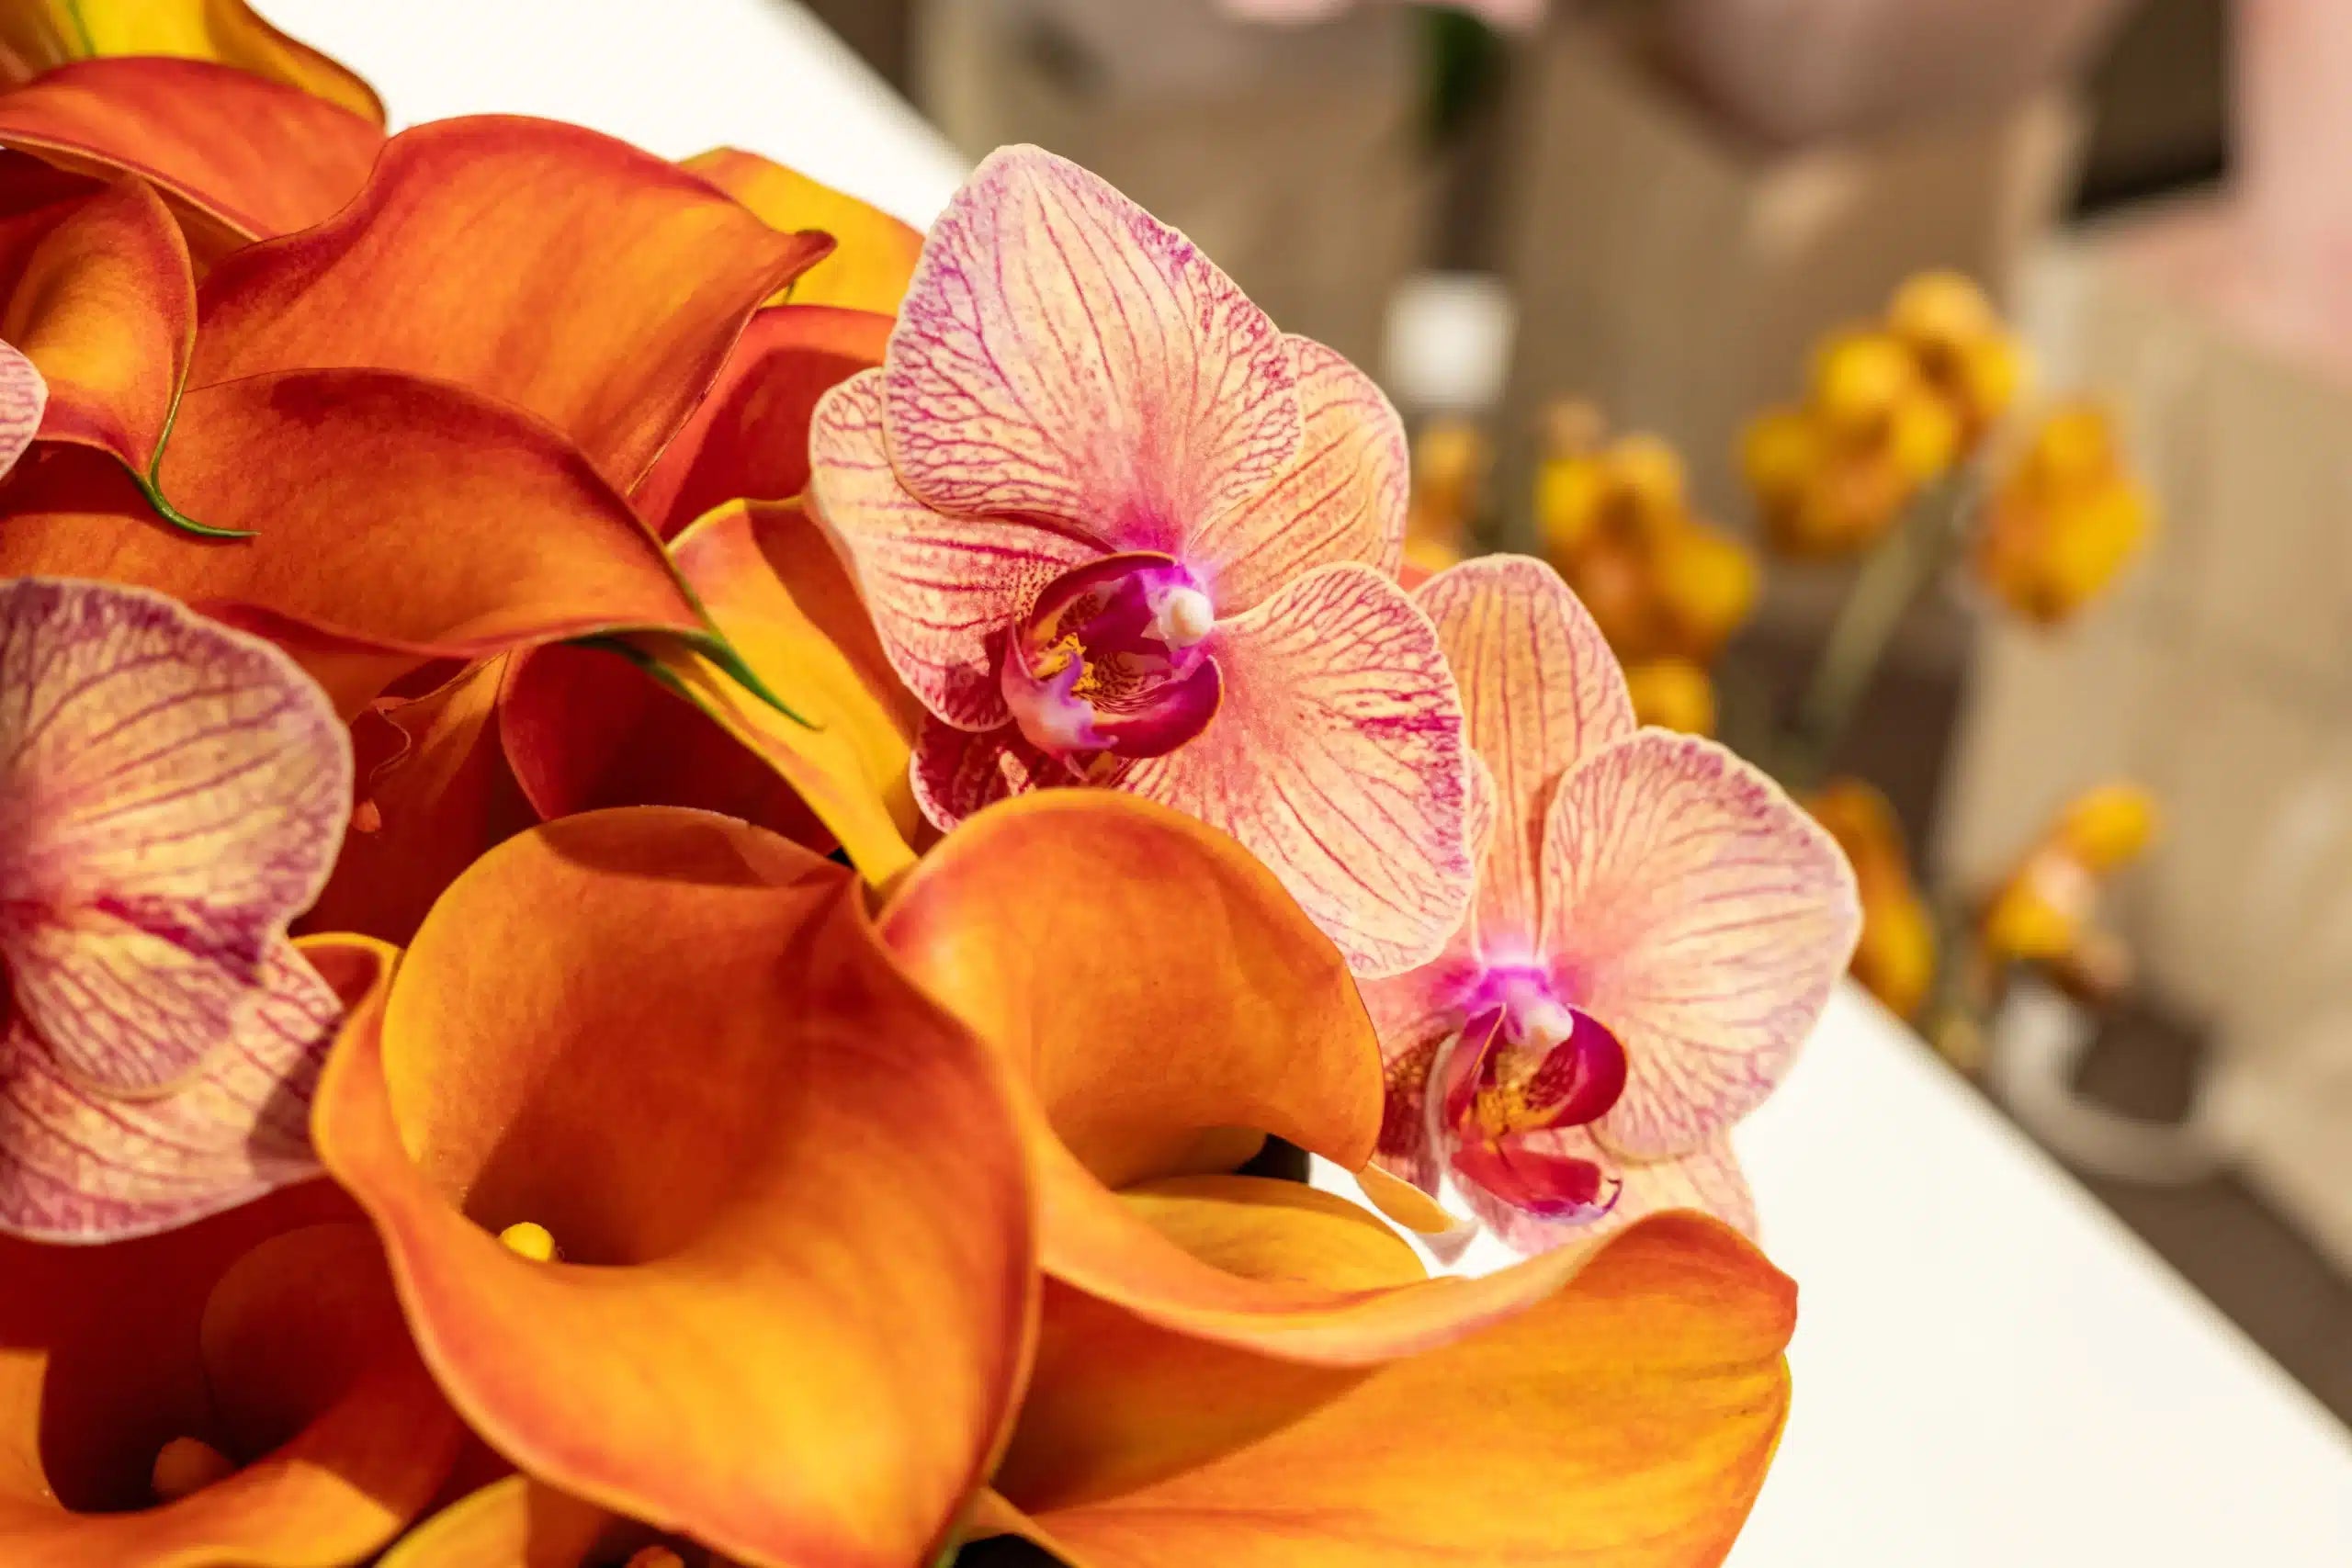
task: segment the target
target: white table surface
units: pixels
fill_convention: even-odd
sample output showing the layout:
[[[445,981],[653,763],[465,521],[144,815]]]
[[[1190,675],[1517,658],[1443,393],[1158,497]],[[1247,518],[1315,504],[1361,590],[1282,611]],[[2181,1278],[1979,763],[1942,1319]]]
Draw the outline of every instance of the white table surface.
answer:
[[[2344,1568],[2352,1563],[2352,1437],[2158,1258],[1866,998],[1841,992],[1784,1089],[1743,1128],[1739,1144],[1760,1197],[1769,1250],[1803,1287],[1792,1423],[1732,1568]],[[379,87],[397,123],[495,109],[550,115],[589,124],[673,157],[730,142],[786,161],[920,224],[933,217],[960,178],[961,161],[827,30],[789,0],[260,0],[272,19],[357,68]]]

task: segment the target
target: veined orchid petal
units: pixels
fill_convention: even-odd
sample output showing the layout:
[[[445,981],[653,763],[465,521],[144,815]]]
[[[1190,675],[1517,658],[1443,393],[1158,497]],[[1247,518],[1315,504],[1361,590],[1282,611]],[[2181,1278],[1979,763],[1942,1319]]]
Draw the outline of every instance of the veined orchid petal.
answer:
[[[955,515],[1049,517],[1114,550],[1151,550],[1175,555],[1270,486],[1295,458],[1303,437],[1297,372],[1287,340],[1195,246],[1085,169],[1037,148],[1016,146],[990,154],[934,224],[902,308],[881,382],[888,458],[917,502]]]
[[[1587,1161],[1608,1175],[1614,1195],[1607,1209],[1581,1217],[1549,1219],[1475,1186],[1462,1189],[1464,1201],[1481,1224],[1519,1252],[1530,1253],[1622,1230],[1648,1216],[1678,1210],[1705,1213],[1753,1240],[1758,1230],[1753,1195],[1726,1139],[1716,1139],[1690,1155],[1658,1161],[1630,1161],[1605,1148],[1588,1127],[1564,1127],[1521,1135],[1525,1147],[1553,1157]]]
[[[1543,854],[1544,927],[1541,940],[1573,1004],[1604,1021],[1623,1043],[1630,1064],[1625,1093],[1597,1126],[1606,1145],[1631,1158],[1656,1159],[1695,1152],[1768,1096],[1816,1019],[1858,939],[1860,915],[1850,868],[1826,832],[1760,772],[1709,739],[1645,730],[1589,757],[1561,783],[1551,807]]]
[[[1451,567],[1422,586],[1415,598],[1435,625],[1461,691],[1466,730],[1492,787],[1493,820],[1476,907],[1481,939],[1527,958],[1543,921],[1540,861],[1546,814],[1559,780],[1583,758],[1634,733],[1635,722],[1621,668],[1589,614],[1548,564],[1525,557],[1489,556]]]
[[[185,1083],[246,1028],[245,1014],[266,995],[300,987],[264,981],[289,920],[318,895],[339,844],[352,787],[350,748],[322,693],[269,645],[201,618],[159,595],[106,584],[21,578],[0,589],[0,942],[17,1015],[63,1080],[104,1093],[153,1095]]]
[[[1431,958],[1458,928],[1476,877],[1466,845],[1465,750],[1458,695],[1430,622],[1395,584],[1363,564],[1338,564],[1299,577],[1248,615],[1220,623],[1206,647],[1223,672],[1223,706],[1196,739],[1171,754],[1139,761],[1123,776],[1124,787],[1189,814],[1231,835],[1267,863],[1363,976],[1396,974]]]
[[[0,478],[10,472],[32,443],[42,423],[50,393],[41,372],[29,357],[11,344],[0,341]]]

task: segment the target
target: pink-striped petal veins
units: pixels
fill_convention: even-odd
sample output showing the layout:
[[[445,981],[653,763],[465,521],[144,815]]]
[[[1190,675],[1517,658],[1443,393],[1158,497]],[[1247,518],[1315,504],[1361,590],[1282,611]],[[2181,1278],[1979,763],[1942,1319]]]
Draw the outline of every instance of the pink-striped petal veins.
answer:
[[[1816,1019],[1856,942],[1860,917],[1850,869],[1832,840],[1765,775],[1713,741],[1647,729],[1587,758],[1559,784],[1548,819],[1542,863],[1544,883],[1543,946],[1566,1000],[1606,1023],[1623,1043],[1630,1068],[1623,1094],[1596,1126],[1603,1144],[1632,1159],[1657,1159],[1694,1153],[1767,1097]]]
[[[1393,576],[1402,554],[1408,485],[1408,446],[1401,421],[1377,385],[1336,351],[1295,335],[1287,340],[1294,356],[1305,433],[1297,457],[1274,483],[1243,506],[1195,530],[1184,551],[1187,562],[1209,582],[1223,615],[1241,614],[1308,570],[1337,562],[1360,561]]]
[[[1111,551],[1148,550],[1182,556],[1184,538],[1247,504],[1291,466],[1302,441],[1302,416],[1292,350],[1272,323],[1190,242],[1079,165],[1034,147],[1001,149],[983,163],[932,229],[891,340],[882,378],[889,458],[911,495],[933,508],[956,514],[1046,517],[1084,532]]]
[[[811,498],[816,513],[851,561],[886,655],[901,679],[930,711],[960,728],[984,731],[1009,718],[996,668],[1004,637],[1046,585],[1067,570],[1104,553],[1085,541],[1022,522],[943,514],[909,494],[884,446],[882,371],[866,371],[834,387],[818,404],[810,429]]]
[[[1582,1218],[1549,1219],[1473,1185],[1462,1188],[1465,1203],[1478,1220],[1515,1250],[1529,1255],[1572,1243],[1589,1242],[1657,1213],[1694,1209],[1715,1216],[1753,1239],[1758,1231],[1753,1194],[1725,1139],[1713,1139],[1690,1155],[1659,1161],[1628,1161],[1604,1149],[1588,1128],[1577,1127],[1525,1135],[1525,1144],[1555,1157],[1585,1160],[1606,1172],[1616,1184],[1615,1199],[1605,1211]]]
[[[30,359],[11,344],[0,341],[0,478],[11,471],[34,439],[40,428],[48,402],[48,385]]]
[[[1430,622],[1394,582],[1367,565],[1324,567],[1295,580],[1248,615],[1217,624],[1207,649],[1224,674],[1223,705],[1200,737],[1170,755],[1137,761],[1123,775],[1123,785],[1227,831],[1268,865],[1361,976],[1392,975],[1431,959],[1460,926],[1474,881],[1466,840],[1467,766],[1458,694]]]
[[[186,1082],[240,1030],[242,1013],[270,989],[269,968],[289,920],[317,897],[341,841],[354,787],[348,739],[324,693],[277,648],[209,621],[157,594],[101,583],[20,578],[0,583],[0,950],[17,1017],[64,1080],[104,1093],[152,1096]]]
[[[0,1232],[56,1243],[114,1242],[185,1224],[318,1173],[307,1132],[311,1093],[344,1012],[344,991],[355,998],[389,975],[390,950],[362,938],[333,937],[275,944],[249,1004],[238,1010],[232,1033],[190,1084],[160,1097],[128,1099],[91,1093],[64,1078],[21,1019],[0,1040]],[[311,960],[336,977],[331,986]]]
[[[1560,780],[1582,759],[1635,732],[1635,719],[1620,664],[1590,615],[1550,565],[1532,558],[1497,555],[1467,561],[1441,572],[1419,589],[1415,598],[1433,622],[1460,687],[1467,734],[1492,786],[1493,827],[1482,872],[1476,915],[1481,942],[1504,963],[1526,960],[1543,920],[1540,860],[1547,812]]]
[[[947,830],[989,804],[1033,789],[1078,783],[1065,764],[1039,750],[1012,724],[981,733],[961,730],[934,718],[926,718],[915,745],[910,766],[910,784],[918,807],[935,827]]]

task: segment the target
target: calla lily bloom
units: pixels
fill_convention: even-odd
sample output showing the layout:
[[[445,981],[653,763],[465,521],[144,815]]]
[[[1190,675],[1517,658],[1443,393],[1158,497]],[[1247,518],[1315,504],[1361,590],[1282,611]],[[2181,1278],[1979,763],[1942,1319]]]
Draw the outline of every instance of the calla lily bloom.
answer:
[[[0,1560],[52,1568],[192,1568],[202,1563],[262,1568],[334,1568],[365,1558],[431,1502],[458,1454],[462,1430],[409,1343],[376,1240],[341,1193],[314,1182],[178,1231],[101,1248],[60,1248],[0,1238]]]
[[[100,584],[17,579],[0,585],[0,953],[10,998],[0,1055],[0,1231],[62,1240],[101,1241],[179,1224],[312,1173],[301,1111],[341,1007],[335,990],[286,939],[287,923],[318,895],[341,838],[352,786],[348,743],[322,693],[269,644],[206,621],[157,595]]]
[[[1701,1206],[1745,1226],[1753,1214],[1724,1136],[1778,1082],[1852,953],[1860,922],[1851,872],[1826,833],[1759,772],[1708,739],[1637,728],[1624,677],[1594,621],[1549,567],[1526,558],[1490,557],[1449,570],[1419,590],[1462,685],[1471,732],[1492,794],[1488,841],[1473,912],[1432,964],[1366,988],[1389,1066],[1381,1161],[1433,1196],[1449,1195],[1521,1250],[1533,1250],[1665,1207]]]
[[[0,79],[18,81],[74,61],[95,57],[167,56],[215,62],[313,94],[380,125],[384,118],[382,105],[369,85],[337,62],[277,29],[242,0],[26,0],[0,10]]]
[[[327,1168],[361,1201],[383,1239],[411,1327],[435,1377],[476,1430],[516,1466],[565,1492],[758,1564],[929,1562],[991,1459],[1018,1384],[1034,1292],[1029,1207],[1001,1077],[984,1046],[901,976],[868,926],[856,877],[762,829],[702,812],[645,807],[566,818],[514,838],[479,859],[433,907],[382,1000],[356,1008],[320,1086],[312,1131]],[[532,1258],[500,1237],[525,1224],[543,1230],[554,1257]]]
[[[1078,1568],[1182,1568],[1200,1562],[1394,1568],[1447,1558],[1677,1564],[1718,1559],[1755,1497],[1785,1413],[1792,1289],[1745,1241],[1700,1215],[1664,1217],[1476,1279],[1424,1279],[1409,1249],[1374,1215],[1301,1185],[1222,1174],[1269,1130],[1355,1168],[1372,1156],[1381,1118],[1381,1069],[1374,1037],[1339,953],[1238,843],[1169,809],[1112,792],[1046,792],[984,812],[926,856],[885,906],[880,928],[904,964],[1005,1055],[1037,1187],[1046,1291],[1036,1366],[1012,1439],[971,1534],[1024,1533]]]
[[[837,249],[804,276],[794,280],[779,301],[895,315],[905,296],[922,249],[922,232],[857,198],[756,154],[721,147],[686,160],[681,165],[726,191],[775,229],[786,231],[817,230],[832,235]]]
[[[989,158],[933,229],[882,367],[848,379],[820,401],[810,438],[813,504],[852,560],[887,654],[933,717],[916,749],[915,790],[930,819],[945,828],[1001,797],[1052,784],[1114,784],[1225,829],[1275,870],[1295,897],[1365,973],[1391,972],[1426,959],[1457,921],[1470,879],[1464,824],[1467,777],[1459,705],[1429,623],[1392,581],[1402,543],[1406,454],[1399,422],[1372,382],[1328,348],[1281,333],[1196,248],[1083,169],[1028,147]]]

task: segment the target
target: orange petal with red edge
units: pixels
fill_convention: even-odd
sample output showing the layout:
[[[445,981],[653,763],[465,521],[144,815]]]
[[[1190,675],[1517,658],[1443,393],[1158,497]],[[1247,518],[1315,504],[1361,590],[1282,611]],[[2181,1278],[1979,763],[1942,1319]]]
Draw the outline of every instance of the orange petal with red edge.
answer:
[[[672,554],[716,626],[771,690],[782,692],[809,724],[796,723],[757,701],[700,655],[663,638],[662,665],[713,718],[787,782],[870,881],[879,886],[909,865],[922,827],[908,776],[911,740],[922,710],[890,669],[851,579],[824,536],[797,506],[737,505],[720,508],[675,539]]]
[[[0,145],[18,149],[69,171],[107,177],[129,173],[151,181],[186,226],[192,250],[209,259],[248,242],[310,227],[337,211],[359,190],[385,141],[380,126],[325,98],[211,62],[149,56],[88,60],[62,66],[0,96]]]
[[[821,853],[835,848],[837,840],[774,767],[737,739],[699,705],[613,649],[561,643],[514,654],[498,702],[497,727],[507,763],[536,821],[623,806],[678,806],[709,810],[764,827]],[[713,703],[766,712],[723,674],[707,670],[686,685],[707,684]],[[679,667],[700,664],[697,656],[681,647],[668,651]],[[809,709],[796,693],[796,711]],[[793,725],[778,714],[779,728]]]
[[[1008,1501],[986,1524],[1042,1538],[1073,1568],[1189,1568],[1206,1562],[1243,1568],[1417,1568],[1434,1560],[1670,1568],[1721,1560],[1754,1502],[1785,1418],[1790,1387],[1782,1354],[1793,1325],[1793,1286],[1735,1234],[1696,1216],[1672,1214],[1636,1226],[1591,1257],[1579,1274],[1518,1314],[1427,1354],[1363,1370],[1299,1366],[1169,1333],[1064,1287],[1049,1286],[1035,1371],[1018,1429],[994,1484]],[[1182,1238],[1220,1267],[1262,1270],[1338,1246],[1352,1255],[1355,1221],[1283,1202],[1255,1206],[1253,1225],[1187,1226]]]
[[[702,181],[623,142],[580,127],[512,117],[477,117],[430,122],[390,140],[357,200],[313,231],[243,253],[218,266],[200,292],[196,384],[301,367],[374,367],[457,383],[535,413],[565,434],[615,485],[634,485],[704,394],[759,301],[827,253],[824,236],[777,233]]]
[[[893,321],[868,311],[796,304],[763,310],[752,316],[709,390],[630,497],[641,515],[665,539],[724,502],[741,499],[780,501],[799,496],[809,479],[808,435],[816,401],[827,389],[861,369],[880,366]]]
[[[381,699],[354,725],[355,742],[364,747],[358,761],[359,817],[346,837],[326,887],[297,926],[304,931],[357,932],[400,944],[411,938],[435,898],[482,852],[537,820],[505,761],[498,721],[502,681],[512,660],[531,657],[527,652],[472,664],[414,701]]]
[[[74,443],[109,453],[140,476],[152,469],[186,370],[194,333],[194,290],[186,243],[163,201],[142,182],[126,179],[79,202],[61,203],[34,219],[56,216],[20,254],[7,256],[7,304],[0,335],[28,357],[46,381],[50,395],[40,430],[40,439]]]
[[[99,1250],[0,1245],[13,1289],[0,1309],[0,1439],[12,1480],[0,1489],[0,1558],[62,1568],[203,1568],[227,1562],[255,1568],[329,1568],[366,1556],[424,1507],[454,1463],[462,1431],[408,1342],[375,1239],[361,1224],[311,1223],[349,1215],[349,1200],[322,1184],[292,1190],[182,1231]],[[243,1464],[232,1474],[176,1501],[153,1506],[149,1470],[165,1442],[193,1437]]]
[[[993,1456],[1022,1367],[1034,1277],[1019,1150],[998,1070],[982,1046],[901,976],[866,924],[856,878],[767,832],[705,813],[641,807],[562,818],[492,849],[447,892],[420,929],[384,1005],[355,1013],[322,1082],[312,1126],[322,1159],[368,1210],[390,1250],[411,1325],[436,1375],[477,1430],[525,1470],[570,1493],[755,1561],[886,1565],[930,1561]],[[526,1219],[548,1227],[567,1262],[533,1262],[502,1246],[495,1232]]]
[[[718,148],[683,161],[682,166],[729,193],[774,228],[784,231],[817,230],[831,234],[836,242],[834,252],[793,283],[785,298],[796,304],[842,307],[854,310],[894,313],[904,298],[924,240],[920,231],[859,199],[758,155],[730,148]]]
[[[385,119],[381,102],[366,82],[330,57],[278,30],[242,0],[38,0],[0,9],[0,66],[17,81],[74,61],[94,57],[159,55],[215,62],[314,94],[379,124]]]
[[[658,543],[573,448],[530,417],[454,387],[373,371],[303,371],[192,390],[184,397],[161,472],[163,491],[185,512],[209,525],[253,530],[251,540],[196,540],[161,523],[127,479],[55,460],[17,478],[17,509],[0,533],[0,572],[102,577],[154,587],[285,642],[351,716],[396,675],[435,657],[475,659],[517,647],[631,627],[695,630],[703,623]]]

